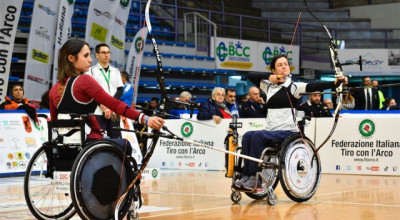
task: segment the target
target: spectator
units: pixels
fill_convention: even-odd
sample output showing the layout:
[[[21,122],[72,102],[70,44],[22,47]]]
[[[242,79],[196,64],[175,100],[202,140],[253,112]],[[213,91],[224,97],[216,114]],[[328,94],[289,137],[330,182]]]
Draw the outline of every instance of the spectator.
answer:
[[[385,110],[400,110],[400,106],[398,106],[395,99],[393,98],[389,98],[386,103],[386,106]]]
[[[169,110],[188,110],[188,105],[181,104],[173,102],[167,102],[165,109],[165,112],[169,113]],[[184,92],[181,92],[177,100],[181,102],[185,102],[188,103],[190,102],[192,97],[191,93],[187,91],[182,91]]]
[[[160,112],[160,110],[159,105],[160,107],[159,99],[156,97],[152,97],[150,101],[147,105],[145,109],[144,108],[144,112],[145,114],[150,116],[155,115],[159,112]]]
[[[95,55],[98,61],[98,63],[90,68],[87,74],[90,74],[101,86],[108,94],[119,100],[123,93],[123,85],[120,72],[117,68],[114,67],[109,64],[110,60],[111,52],[109,46],[103,43],[96,45],[95,50]],[[119,117],[113,113],[110,109],[105,106],[100,104],[96,109],[94,113],[101,128],[110,138],[119,138],[121,134],[117,131],[111,128],[120,125]]]
[[[125,71],[121,71],[120,74],[121,74],[121,78],[123,83],[123,93],[121,97],[120,96],[120,100],[127,104],[129,106],[133,105],[132,104],[133,98],[133,88],[129,82],[129,76],[127,72]]]
[[[300,110],[304,111],[306,116],[315,117],[332,117],[332,115],[328,108],[325,104],[321,102],[321,95],[319,91],[313,93],[309,95],[309,100],[308,100],[300,105],[299,110]]]
[[[364,89],[360,90],[357,91],[354,96],[355,100],[355,110],[379,110],[379,96],[378,91],[374,88],[371,87],[371,82],[370,77],[366,76],[362,78],[362,83],[364,87]]]
[[[241,109],[242,117],[245,118],[265,118],[266,116],[267,111],[264,105],[265,105],[265,101],[260,97],[260,90],[256,87],[251,87],[248,92],[249,96],[249,100],[246,102],[242,104]]]
[[[38,121],[36,112],[36,108],[31,104],[29,104],[29,102],[27,98],[23,98],[24,94],[24,91],[22,85],[18,84],[16,84],[11,87],[11,97],[7,96],[5,96],[5,100],[7,100],[0,104],[0,110],[25,110],[29,117],[36,122]]]
[[[323,103],[326,105],[329,110],[333,110],[334,108],[334,107],[333,103],[331,99],[325,99]]]
[[[236,103],[236,99],[237,95],[236,94],[236,90],[232,88],[227,88],[226,90],[225,99],[225,103],[227,107],[230,111],[232,116],[239,118],[241,114],[240,113],[239,109],[240,109],[238,104]]]
[[[379,109],[381,109],[385,106],[383,106],[385,102],[385,98],[382,92],[383,91],[378,90],[377,87],[378,89],[379,84],[378,80],[372,80],[371,83],[374,88],[377,89],[378,93],[379,97]]]
[[[353,96],[349,93],[343,93],[342,100],[342,109],[345,110],[350,110],[354,109],[355,105],[355,100]]]
[[[215,87],[212,92],[212,97],[210,98],[200,106],[197,116],[198,121],[199,120],[207,120],[212,119],[214,120],[217,125],[221,122],[222,118],[232,118],[230,111],[224,103],[225,91],[223,88],[219,87]]]

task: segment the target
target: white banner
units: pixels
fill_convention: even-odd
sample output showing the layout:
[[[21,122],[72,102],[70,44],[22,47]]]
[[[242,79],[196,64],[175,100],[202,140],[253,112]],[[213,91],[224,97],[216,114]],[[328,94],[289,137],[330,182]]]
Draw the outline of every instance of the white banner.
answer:
[[[2,1],[2,5],[0,8],[0,70],[0,103],[4,102],[7,94],[8,85],[12,55],[14,44],[17,27],[21,11],[22,4],[23,0],[15,0],[13,1]]]
[[[74,12],[74,1],[72,0],[61,0],[60,3],[59,8],[58,19],[56,30],[55,44],[54,51],[54,56],[52,82],[53,86],[57,81],[58,69],[58,54],[59,50],[66,41],[70,38],[72,30],[71,27],[71,22],[72,16]]]
[[[57,21],[57,14],[59,7],[59,1],[37,0],[34,3],[28,45],[24,79],[24,88],[25,96],[31,100],[40,102],[42,94],[49,89],[51,66],[53,59],[54,44]]]
[[[99,0],[94,1],[90,1],[90,6],[89,4],[87,19],[85,35],[85,40],[89,45],[92,51],[95,47],[98,43],[109,43],[106,41],[108,35],[111,35],[111,29],[115,22],[116,12],[121,1]]]
[[[352,62],[358,62],[360,55],[364,61],[362,66],[363,70],[361,72],[359,65],[351,65],[343,66],[343,69],[347,74],[363,76],[370,75],[377,75],[375,76],[384,75],[400,75],[400,49],[346,49],[344,50],[339,50],[339,55],[341,63]]]
[[[216,48],[211,48],[211,53],[215,55],[216,61],[217,69],[225,69],[245,71],[271,72],[269,66],[271,59],[278,54],[287,54],[289,58],[290,66],[292,74],[299,74],[300,66],[299,58],[300,56],[300,50],[299,46],[292,46],[291,50],[289,53],[290,45],[285,44],[267,43],[227,38],[216,38]],[[211,38],[211,45],[214,45],[214,38]]]
[[[327,143],[323,146],[319,152],[321,160],[323,173],[361,174],[376,175],[400,175],[400,138],[399,134],[400,126],[400,114],[344,114],[338,123],[334,133]],[[333,118],[317,118],[316,122],[316,133],[314,142],[317,148],[328,135],[332,126]],[[313,126],[310,126],[310,129],[306,129],[308,137],[312,136],[314,131]]]
[[[121,69],[125,65],[126,61],[125,50],[125,42],[126,24],[128,20],[130,8],[132,4],[130,0],[119,1],[119,6],[117,6],[117,10],[115,15],[114,22],[111,27],[109,32],[108,32],[106,41],[109,46],[112,53],[110,62],[112,66],[116,67],[117,69]]]
[[[141,66],[143,58],[143,54],[146,38],[147,40],[148,31],[146,27],[144,27],[137,32],[132,42],[127,61],[126,70],[128,73],[130,80],[130,82],[133,88],[133,104],[136,104],[138,88],[138,83],[140,76]]]
[[[142,155],[137,138],[135,133],[131,132],[126,132],[122,131],[121,134],[122,138],[127,139],[130,143],[132,147],[132,157],[136,160],[137,164],[141,164],[142,159],[143,159]],[[130,119],[123,116],[121,116],[120,124],[121,128],[132,130],[134,130],[133,125],[133,121]]]

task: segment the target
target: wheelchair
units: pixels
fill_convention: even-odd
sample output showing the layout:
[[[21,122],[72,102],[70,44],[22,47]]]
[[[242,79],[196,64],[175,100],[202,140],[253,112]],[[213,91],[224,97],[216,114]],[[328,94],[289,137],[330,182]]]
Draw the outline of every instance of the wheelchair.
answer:
[[[142,168],[139,170],[135,159],[129,155],[125,155],[123,149],[117,144],[110,140],[98,140],[85,143],[85,121],[81,117],[71,114],[71,118],[48,122],[48,140],[34,154],[29,162],[24,179],[24,196],[29,209],[37,219],[69,219],[77,213],[82,219],[114,219],[114,212],[118,199],[135,177],[140,175]],[[137,209],[142,205],[140,186],[140,180],[138,180],[118,207],[118,220],[127,215],[127,219],[138,219]]]
[[[262,153],[258,165],[256,175],[256,179],[261,179],[262,191],[257,191],[257,185],[251,190],[237,189],[234,185],[236,181],[240,179],[242,175],[242,168],[243,158],[234,155],[230,175],[226,176],[232,178],[231,195],[231,200],[235,203],[239,203],[242,197],[241,193],[243,192],[249,197],[256,200],[266,199],[269,204],[273,205],[277,204],[278,199],[274,191],[279,183],[288,197],[295,202],[304,202],[310,199],[315,193],[319,185],[321,174],[321,168],[320,159],[318,154],[314,155],[316,148],[310,139],[302,135],[304,132],[292,134],[284,140],[270,140]],[[235,122],[230,124],[230,130],[231,140],[229,142],[237,153],[241,153],[242,147],[238,146],[237,141],[238,135],[237,133],[238,123]],[[302,132],[303,131],[306,119],[309,120],[309,118],[303,118],[299,123]]]

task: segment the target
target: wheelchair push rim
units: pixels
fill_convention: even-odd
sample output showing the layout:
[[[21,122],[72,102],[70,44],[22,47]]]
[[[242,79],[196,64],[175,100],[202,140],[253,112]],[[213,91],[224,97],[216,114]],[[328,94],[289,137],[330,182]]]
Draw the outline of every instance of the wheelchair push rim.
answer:
[[[281,154],[281,166],[279,171],[279,175],[282,187],[287,196],[294,201],[299,202],[303,202],[309,200],[315,193],[319,185],[321,174],[321,170],[320,159],[318,155],[312,160],[315,150],[313,143],[307,138],[302,138],[298,135],[295,135],[283,144]]]
[[[75,211],[70,194],[56,192],[55,187],[55,181],[52,174],[48,173],[47,168],[49,167],[44,145],[34,153],[34,154],[29,162],[24,179],[24,196],[29,209],[34,216],[38,219],[44,220],[53,219],[70,219],[75,213]]]
[[[122,151],[115,143],[108,141],[100,141],[91,144],[84,148],[76,159],[71,174],[71,190],[72,200],[79,216],[83,219],[113,219],[114,210],[119,197],[123,192],[133,178],[132,166],[129,159],[123,157],[125,156]],[[119,219],[122,219],[128,211],[131,203],[135,187],[124,200],[123,204],[119,211]],[[113,182],[103,183],[103,181],[107,182],[110,178]],[[107,177],[100,177],[107,172]],[[124,162],[124,169],[121,168]],[[96,177],[98,173],[100,176]]]

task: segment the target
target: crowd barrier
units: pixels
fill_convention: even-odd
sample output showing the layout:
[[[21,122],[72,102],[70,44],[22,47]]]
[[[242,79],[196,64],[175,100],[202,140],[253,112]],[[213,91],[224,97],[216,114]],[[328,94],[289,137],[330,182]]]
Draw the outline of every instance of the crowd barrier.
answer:
[[[319,152],[321,160],[323,173],[382,175],[400,175],[400,122],[400,112],[378,112],[361,112],[353,113],[345,112],[341,115],[335,131],[332,136]],[[47,139],[47,125],[44,121],[40,127],[35,125],[23,111],[0,111],[0,176],[23,174],[31,156]],[[160,138],[152,158],[147,166],[165,169],[220,170],[224,170],[224,154],[214,150],[175,140]],[[196,119],[167,119],[165,124],[172,132],[186,139],[217,148],[224,148],[224,140],[228,132],[229,124],[232,120],[224,119],[217,125],[211,120],[202,121],[198,123]],[[313,118],[305,129],[305,134],[314,142],[317,147],[324,141],[330,132],[333,125],[333,118]],[[265,119],[259,119],[241,119],[237,121],[242,123],[242,127],[238,128],[239,140],[246,131],[264,129]],[[137,141],[133,134],[128,133],[123,135],[137,149]],[[134,150],[137,161],[141,159],[140,150]],[[38,112],[48,114],[48,111]]]

